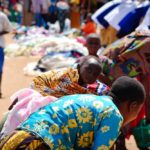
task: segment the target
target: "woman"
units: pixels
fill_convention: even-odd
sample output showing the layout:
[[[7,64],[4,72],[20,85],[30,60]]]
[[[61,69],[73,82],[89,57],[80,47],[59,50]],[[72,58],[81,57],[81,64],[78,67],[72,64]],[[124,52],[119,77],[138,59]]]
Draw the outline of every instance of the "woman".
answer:
[[[139,82],[129,77],[124,76],[119,78],[114,82],[110,91],[107,96],[97,96],[89,94],[80,94],[75,95],[65,96],[59,99],[59,101],[54,102],[42,108],[36,112],[31,115],[28,119],[19,126],[15,132],[1,141],[0,148],[7,150],[12,149],[12,150],[24,148],[22,149],[69,149],[102,149],[102,150],[111,148],[119,134],[120,128],[125,125],[131,121],[136,117],[142,106],[144,102],[145,96],[145,91],[143,85]]]
[[[110,87],[112,83],[116,78],[117,78],[124,75],[129,76],[133,78],[137,78],[144,86],[146,91],[146,95],[145,106],[147,107],[143,107],[143,108],[136,119],[128,126],[128,131],[132,132],[131,131],[134,127],[138,126],[141,120],[145,117],[147,123],[150,122],[150,113],[149,109],[150,105],[149,97],[150,97],[149,93],[150,89],[149,85],[150,81],[149,74],[149,47],[150,41],[149,32],[142,32],[142,29],[141,32],[134,32],[115,42],[105,49],[104,50],[101,54],[106,56],[113,61],[107,61],[107,59],[103,61],[102,60],[103,72],[106,75],[102,78],[102,75],[99,79],[105,83],[109,83]],[[121,150],[122,147],[123,150],[123,145],[120,147],[115,149]],[[125,142],[125,137],[127,133],[125,133],[124,136],[124,140]],[[104,77],[105,80],[103,80]]]

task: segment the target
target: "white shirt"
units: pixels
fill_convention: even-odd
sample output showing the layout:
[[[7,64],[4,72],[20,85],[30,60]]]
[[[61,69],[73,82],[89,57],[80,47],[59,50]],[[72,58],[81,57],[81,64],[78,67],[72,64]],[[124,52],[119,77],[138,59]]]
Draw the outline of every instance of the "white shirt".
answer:
[[[7,31],[5,32],[10,32],[12,28],[10,22],[7,17],[4,13],[0,12],[0,32]],[[5,44],[3,35],[0,35],[0,47],[3,47],[4,49],[5,45]]]

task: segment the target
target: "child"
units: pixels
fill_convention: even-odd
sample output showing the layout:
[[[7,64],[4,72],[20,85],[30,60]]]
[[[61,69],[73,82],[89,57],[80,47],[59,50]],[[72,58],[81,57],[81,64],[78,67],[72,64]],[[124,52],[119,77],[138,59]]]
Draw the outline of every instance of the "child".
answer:
[[[41,94],[45,96],[52,95],[57,97],[61,97],[61,96],[79,93],[87,93],[91,92],[87,90],[86,86],[88,85],[86,84],[91,84],[95,82],[101,72],[102,68],[101,67],[101,63],[97,57],[93,56],[84,56],[78,63],[76,68],[71,67],[62,69],[52,70],[39,76],[34,78],[32,87],[36,90],[40,92]]]
[[[94,33],[90,34],[87,36],[86,42],[86,46],[89,52],[89,55],[97,56],[97,53],[98,51],[101,47],[100,37],[96,34]]]
[[[117,79],[113,84],[110,91],[107,96],[97,96],[89,94],[81,94],[66,96],[59,98],[59,100],[48,105],[40,109],[34,113],[24,122],[20,125],[14,133],[9,136],[3,141],[1,140],[0,148],[5,150],[14,149],[18,149],[23,147],[27,149],[33,148],[31,149],[67,149],[94,149],[92,150],[100,149],[102,150],[111,148],[119,134],[120,128],[127,124],[135,118],[140,110],[144,102],[145,96],[145,91],[143,85],[139,82],[129,77],[124,76]],[[34,148],[32,146],[34,145]]]

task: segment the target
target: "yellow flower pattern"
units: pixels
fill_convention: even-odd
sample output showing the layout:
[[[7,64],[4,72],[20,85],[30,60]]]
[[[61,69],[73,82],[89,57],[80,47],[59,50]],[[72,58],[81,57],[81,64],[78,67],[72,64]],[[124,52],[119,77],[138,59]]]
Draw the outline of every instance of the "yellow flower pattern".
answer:
[[[62,131],[61,129],[62,133],[63,134],[68,134],[69,132],[68,128],[66,126],[62,126]]]
[[[112,112],[112,108],[108,107],[110,108],[106,108],[104,112],[100,114],[99,113],[99,118],[102,119],[109,118],[111,116]]]
[[[118,130],[119,133],[121,127],[123,123],[122,119],[119,123]]]
[[[88,108],[84,107],[80,108],[77,110],[77,117],[80,123],[81,122],[86,123],[90,121],[92,117],[92,113]]]
[[[44,140],[50,147],[52,150],[54,148],[54,144],[53,144],[52,140],[51,140],[46,137],[44,137]]]
[[[110,127],[108,126],[103,126],[105,127],[101,127],[102,134],[103,133],[108,132],[110,129]]]
[[[99,101],[95,101],[94,100],[93,105],[96,109],[98,109],[102,107],[103,107],[103,103]]]
[[[66,109],[66,110],[68,114],[72,114],[74,112],[70,109]]]
[[[114,138],[113,140],[109,140],[109,148],[111,148],[115,142]]]
[[[76,123],[75,119],[71,119],[69,120],[68,121],[69,127],[72,128],[76,128],[77,127],[77,123]]]
[[[51,116],[54,118],[58,117],[57,116],[57,114],[55,113]]]
[[[58,134],[59,132],[59,126],[56,124],[52,124],[54,125],[51,125],[49,129],[49,133],[53,135],[54,134]]]
[[[62,144],[62,141],[60,140],[59,139],[58,144],[56,150],[66,150],[66,148],[67,150],[66,145]]]
[[[103,145],[97,148],[99,149],[96,150],[109,150],[109,147],[105,145]]]
[[[87,147],[91,147],[93,140],[93,132],[89,132],[85,133],[80,137],[78,142],[79,146],[83,148]]]

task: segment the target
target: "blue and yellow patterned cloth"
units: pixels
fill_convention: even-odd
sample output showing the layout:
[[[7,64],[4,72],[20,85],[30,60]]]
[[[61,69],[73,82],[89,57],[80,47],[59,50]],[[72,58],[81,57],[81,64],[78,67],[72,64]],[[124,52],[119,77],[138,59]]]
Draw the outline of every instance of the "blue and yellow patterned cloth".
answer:
[[[115,105],[112,101],[110,97],[106,96],[98,96],[90,94],[77,94],[75,95],[65,96],[59,99],[59,100],[44,107],[39,110],[31,115],[18,129],[24,130],[34,134],[42,138],[45,143],[49,146],[51,150],[55,150],[59,149],[70,150],[76,149],[85,150],[89,149],[98,150],[108,150],[113,144],[118,136],[123,120],[123,118],[119,111]]]

